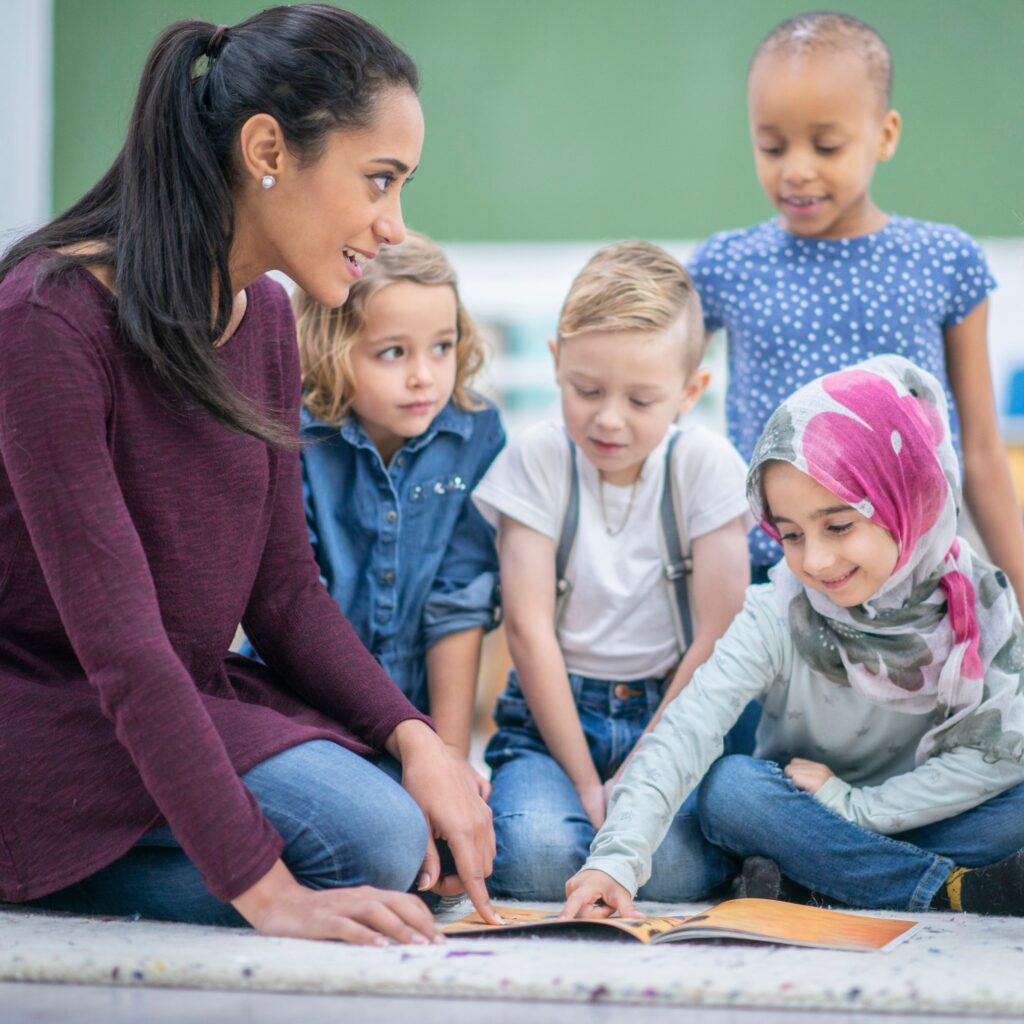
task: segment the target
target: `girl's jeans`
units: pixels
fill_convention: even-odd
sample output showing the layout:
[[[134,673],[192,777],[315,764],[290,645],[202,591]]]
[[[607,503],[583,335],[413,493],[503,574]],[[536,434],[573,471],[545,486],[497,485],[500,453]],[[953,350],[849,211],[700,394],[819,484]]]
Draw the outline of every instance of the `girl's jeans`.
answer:
[[[364,885],[403,891],[410,889],[422,863],[426,846],[426,824],[419,807],[391,776],[398,768],[388,757],[378,766],[332,742],[318,739],[276,754],[241,777],[285,842],[282,858],[300,883],[315,889]],[[167,826],[148,832],[128,854],[83,881],[35,901],[30,905],[84,914],[125,915],[202,924],[245,925],[245,921],[232,906],[215,899]]]
[[[492,769],[492,805],[497,851],[489,887],[495,895],[538,901],[563,901],[566,881],[582,867],[595,833],[569,777],[546,748],[522,694],[514,669],[494,712],[498,730],[488,745],[485,758]],[[603,781],[611,777],[633,747],[660,702],[665,680],[652,679],[618,683],[570,675],[569,679],[580,720],[595,766]],[[673,902],[699,899],[718,888],[735,873],[735,861],[705,840],[697,818],[695,792],[683,805],[653,860],[652,876],[639,893],[641,899]]]
[[[1024,784],[1020,784],[959,815],[893,836],[882,835],[851,823],[828,809],[809,793],[797,789],[775,762],[742,756],[721,757],[707,772],[699,790],[698,809],[704,836],[724,856],[739,859],[757,854],[774,860],[785,875],[804,886],[834,900],[857,907],[919,911],[927,909],[954,865],[973,867],[994,863],[1024,847]]]

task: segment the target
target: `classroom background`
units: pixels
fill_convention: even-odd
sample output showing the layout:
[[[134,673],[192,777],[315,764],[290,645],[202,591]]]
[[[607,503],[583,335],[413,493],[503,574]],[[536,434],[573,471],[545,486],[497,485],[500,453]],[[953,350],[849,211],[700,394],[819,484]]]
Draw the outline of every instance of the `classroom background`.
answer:
[[[378,24],[410,52],[419,64],[428,132],[421,168],[406,195],[407,223],[450,245],[470,308],[488,327],[495,354],[487,377],[513,427],[548,410],[555,394],[546,347],[566,285],[595,244],[628,236],[657,240],[684,258],[698,240],[717,230],[751,224],[772,214],[754,176],[745,113],[745,70],[755,44],[776,21],[815,5],[783,0],[635,0],[629,6],[613,0],[351,0],[347,6]],[[905,121],[896,159],[878,168],[874,194],[881,207],[920,218],[955,223],[982,240],[1001,286],[992,299],[991,342],[995,393],[1008,444],[1024,444],[1024,82],[1020,59],[1024,12],[1022,0],[864,0],[833,5],[867,20],[887,38],[895,57],[895,104]],[[0,0],[0,114],[10,153],[0,197],[0,233],[7,237],[67,206],[102,175],[120,146],[143,59],[160,28],[182,16],[233,24],[267,5],[253,0]],[[720,413],[722,372],[701,412],[713,421]]]
[[[409,51],[420,67],[427,134],[421,167],[405,195],[406,222],[445,243],[461,276],[464,301],[486,329],[493,351],[483,387],[497,398],[512,431],[552,410],[556,397],[547,346],[567,284],[597,244],[629,236],[659,241],[684,260],[697,242],[714,231],[756,223],[773,213],[754,175],[745,109],[745,77],[750,54],[767,29],[783,18],[817,5],[782,0],[536,0],[352,0],[344,5],[375,22]],[[1024,1],[1016,0],[861,0],[831,5],[869,21],[887,39],[895,58],[894,104],[904,118],[903,136],[894,160],[877,168],[873,195],[882,208],[920,218],[957,224],[981,240],[1000,286],[992,298],[990,336],[994,392],[1019,494],[1024,502],[1024,76],[1021,71]],[[254,0],[0,0],[0,119],[9,149],[0,192],[0,234],[6,239],[69,205],[101,176],[121,143],[143,61],[158,31],[179,17],[232,24],[268,5]],[[721,338],[709,352],[715,381],[696,414],[721,426],[724,364]]]

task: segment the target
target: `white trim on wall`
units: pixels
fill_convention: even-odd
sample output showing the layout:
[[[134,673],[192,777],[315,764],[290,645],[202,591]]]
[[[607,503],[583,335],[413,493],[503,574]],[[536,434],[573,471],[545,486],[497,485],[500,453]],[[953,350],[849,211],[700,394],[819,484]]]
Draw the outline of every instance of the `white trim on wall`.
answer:
[[[0,246],[4,246],[16,235],[45,221],[51,213],[52,171],[53,77],[53,0],[0,0],[0,119],[7,156],[3,186],[0,190]]]

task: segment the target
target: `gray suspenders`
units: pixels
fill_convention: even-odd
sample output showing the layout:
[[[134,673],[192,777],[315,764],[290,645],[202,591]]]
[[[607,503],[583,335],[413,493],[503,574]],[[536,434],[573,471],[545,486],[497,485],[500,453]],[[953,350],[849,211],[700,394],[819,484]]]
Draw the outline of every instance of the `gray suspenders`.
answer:
[[[685,653],[694,638],[688,588],[693,566],[679,505],[678,488],[672,470],[672,451],[680,434],[674,432],[669,438],[665,455],[664,480],[660,502],[659,529],[664,574],[670,589],[670,602],[680,654]],[[579,510],[579,487],[576,446],[567,438],[570,452],[569,491],[556,552],[556,629],[560,626],[571,587],[566,575],[578,528]]]

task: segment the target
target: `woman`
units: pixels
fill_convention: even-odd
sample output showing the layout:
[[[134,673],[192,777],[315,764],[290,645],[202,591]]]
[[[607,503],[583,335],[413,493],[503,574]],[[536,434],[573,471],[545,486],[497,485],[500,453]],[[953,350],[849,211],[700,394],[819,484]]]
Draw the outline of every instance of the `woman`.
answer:
[[[300,382],[293,324],[284,290],[262,275],[279,268],[324,304],[339,305],[379,245],[403,239],[399,192],[419,160],[423,129],[413,62],[380,32],[354,15],[325,5],[268,9],[233,28],[186,20],[165,30],[148,59],[124,147],[103,179],[67,212],[12,247],[0,263],[0,885],[0,898],[54,908],[213,923],[249,923],[264,933],[376,943],[437,940],[430,913],[405,889],[466,890],[491,920],[484,884],[494,852],[489,813],[429,727],[365,650],[320,583],[305,531],[296,448]],[[266,667],[226,653],[240,619],[266,659]],[[459,878],[442,876],[434,836],[448,841]],[[399,761],[404,791],[369,760]]]

